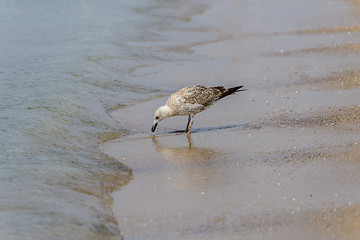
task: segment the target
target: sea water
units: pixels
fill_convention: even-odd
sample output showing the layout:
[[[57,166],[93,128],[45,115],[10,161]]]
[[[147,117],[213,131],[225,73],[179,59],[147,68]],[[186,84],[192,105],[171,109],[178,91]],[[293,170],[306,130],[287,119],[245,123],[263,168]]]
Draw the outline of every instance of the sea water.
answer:
[[[186,44],[208,40],[204,30],[199,26],[201,34],[187,29],[192,17],[202,13],[208,7],[203,3],[156,0],[144,1],[122,0],[97,1],[93,0],[80,0],[48,1],[0,0],[0,239],[121,239],[121,230],[112,214],[112,192],[118,190],[132,179],[131,169],[119,162],[102,154],[98,147],[101,142],[128,134],[126,126],[110,117],[109,111],[172,91],[172,85],[166,83],[160,73],[163,67],[195,59]],[[143,116],[149,118],[149,132],[153,116]]]
[[[160,51],[156,53],[151,49],[152,43],[163,37],[156,35],[156,30],[167,22],[164,16],[158,16],[155,11],[167,1],[137,1],[112,0],[106,1],[84,0],[45,1],[1,0],[0,5],[0,239],[119,239],[121,235],[121,228],[113,217],[111,209],[111,192],[119,189],[132,178],[130,168],[100,153],[98,146],[101,141],[127,134],[126,126],[114,121],[107,113],[112,109],[156,96],[167,87],[153,85],[142,74],[134,74],[134,69],[144,66],[166,62],[170,57]],[[168,7],[176,9],[171,1]],[[173,19],[170,21],[183,21],[183,19]]]

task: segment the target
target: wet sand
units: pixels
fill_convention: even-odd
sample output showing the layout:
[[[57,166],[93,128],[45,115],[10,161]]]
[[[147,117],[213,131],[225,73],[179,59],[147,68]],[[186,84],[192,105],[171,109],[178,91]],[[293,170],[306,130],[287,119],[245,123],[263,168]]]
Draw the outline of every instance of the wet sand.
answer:
[[[209,40],[203,43],[195,41],[187,46],[171,47],[170,51],[183,51],[194,56],[194,61],[186,61],[158,66],[140,66],[134,70],[146,74],[154,84],[164,84],[174,91],[181,87],[199,84],[234,86],[242,84],[249,90],[224,99],[206,111],[196,115],[191,136],[172,132],[186,127],[187,117],[173,117],[160,122],[154,136],[150,131],[154,110],[166,102],[168,96],[156,98],[112,111],[110,115],[129,130],[129,135],[103,143],[100,149],[108,155],[117,159],[132,169],[133,180],[113,194],[114,200],[113,209],[124,239],[360,239],[360,195],[356,189],[360,180],[360,90],[359,43],[360,29],[358,25],[360,1],[269,1],[213,2],[184,21],[205,23],[209,26],[177,30],[179,34],[191,31],[209,35]],[[170,30],[164,29],[162,34],[173,34]]]

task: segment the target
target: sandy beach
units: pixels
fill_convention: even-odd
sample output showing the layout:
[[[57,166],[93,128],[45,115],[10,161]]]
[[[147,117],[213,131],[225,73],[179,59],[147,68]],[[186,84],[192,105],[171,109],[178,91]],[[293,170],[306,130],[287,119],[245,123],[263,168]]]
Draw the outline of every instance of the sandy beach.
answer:
[[[161,28],[159,35],[189,35],[189,43],[176,43],[162,51],[179,51],[191,56],[169,64],[141,66],[133,69],[134,74],[146,75],[153,85],[166,85],[170,92],[134,105],[124,106],[110,112],[111,117],[129,131],[128,135],[101,144],[101,150],[132,169],[133,179],[114,194],[113,211],[124,239],[320,239],[360,239],[360,195],[357,189],[360,179],[360,69],[359,65],[360,55],[360,1],[333,1],[295,1],[235,1],[221,1],[203,2],[183,16],[185,26],[177,29]],[[209,109],[196,115],[191,136],[173,131],[185,129],[187,117],[173,117],[160,122],[154,135],[150,130],[154,112],[159,106],[164,105],[170,93],[184,87],[198,84],[209,86],[224,85],[228,87],[244,85],[247,90],[225,98]],[[161,15],[162,11],[158,9],[154,14]]]

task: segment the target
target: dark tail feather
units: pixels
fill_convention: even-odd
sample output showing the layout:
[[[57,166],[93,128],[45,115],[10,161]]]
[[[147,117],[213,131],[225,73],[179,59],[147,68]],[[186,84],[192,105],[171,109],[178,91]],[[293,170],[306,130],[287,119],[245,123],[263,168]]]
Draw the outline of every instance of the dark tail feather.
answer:
[[[236,87],[230,88],[221,95],[220,95],[219,99],[223,98],[236,92],[243,91],[247,90],[245,89],[239,89],[243,87],[244,86],[238,86]]]

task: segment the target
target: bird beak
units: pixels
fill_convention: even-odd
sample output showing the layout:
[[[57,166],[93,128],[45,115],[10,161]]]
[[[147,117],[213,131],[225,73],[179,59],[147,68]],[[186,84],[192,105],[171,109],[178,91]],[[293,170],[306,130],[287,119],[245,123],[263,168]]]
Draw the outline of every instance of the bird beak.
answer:
[[[155,123],[154,124],[152,127],[151,130],[153,133],[155,131],[158,124],[158,122],[157,122]]]

